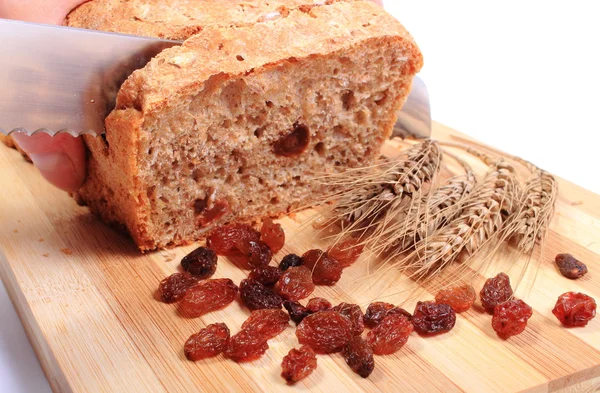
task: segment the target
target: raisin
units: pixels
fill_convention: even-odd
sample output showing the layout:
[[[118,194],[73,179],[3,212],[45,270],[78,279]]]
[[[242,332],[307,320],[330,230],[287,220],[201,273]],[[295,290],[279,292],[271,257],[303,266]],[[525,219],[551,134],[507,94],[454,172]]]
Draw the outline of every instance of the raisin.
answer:
[[[318,297],[314,297],[309,300],[306,306],[310,313],[314,313],[316,312],[328,310],[332,308],[332,304],[327,300],[323,298]]]
[[[310,270],[304,266],[290,268],[283,273],[280,279],[275,286],[276,291],[285,299],[295,301],[308,297],[314,290],[315,286],[312,280],[312,276]]]
[[[374,361],[373,350],[361,336],[354,336],[343,349],[343,355],[346,362],[353,371],[365,379],[371,374],[374,369],[375,364]]]
[[[272,286],[281,278],[282,272],[279,268],[272,266],[266,266],[253,269],[247,277],[258,282],[266,286]]]
[[[182,313],[190,317],[197,317],[212,311],[223,308],[229,304],[235,299],[238,289],[231,279],[209,279],[199,283],[188,289],[180,303]]]
[[[352,327],[351,332],[353,336],[361,335],[364,330],[363,312],[359,306],[355,304],[349,304],[344,302],[332,308],[333,311],[336,311],[347,317],[352,323]]]
[[[383,355],[392,354],[398,351],[408,340],[410,334],[413,330],[413,325],[404,315],[397,314],[387,316],[373,329],[367,334],[367,342],[372,348],[374,353],[378,355]]]
[[[216,201],[213,207],[209,209],[204,211],[202,215],[198,216],[197,220],[198,224],[202,227],[206,227],[211,223],[221,218],[225,215],[230,212],[228,200],[222,200],[220,201]]]
[[[456,319],[455,311],[447,304],[440,304],[432,302],[418,302],[413,315],[412,322],[418,334],[425,335],[448,332],[454,327]]]
[[[363,320],[365,325],[370,328],[374,328],[381,323],[385,317],[389,315],[393,315],[397,314],[405,316],[409,321],[412,319],[412,315],[407,311],[402,308],[394,306],[393,304],[382,302],[372,302],[368,307],[364,316]]]
[[[200,247],[187,255],[182,259],[180,264],[184,270],[197,277],[203,279],[210,277],[215,273],[217,266],[217,256],[214,251],[204,247]]]
[[[291,267],[294,267],[303,265],[303,261],[301,257],[295,254],[287,254],[282,260],[279,265],[279,268],[283,271],[285,271]]]
[[[305,378],[317,368],[317,360],[315,352],[309,346],[302,346],[298,349],[292,348],[287,355],[283,358],[282,365],[282,371],[281,376],[290,384],[296,382]]]
[[[242,241],[259,241],[260,237],[260,233],[255,230],[250,226],[245,224],[234,224],[218,227],[207,239],[207,244],[209,248],[215,251],[218,255],[229,256],[235,256],[239,254],[239,251],[237,250],[236,243]]]
[[[464,285],[441,290],[436,294],[435,299],[436,302],[450,305],[457,314],[468,310],[473,304],[476,298],[476,293],[473,287],[469,285]]]
[[[352,324],[350,320],[338,312],[329,310],[312,314],[304,318],[295,331],[300,344],[309,346],[318,353],[325,353],[323,354],[338,352],[342,350],[352,337]]]
[[[272,254],[271,250],[267,244],[261,241],[247,240],[243,240],[236,242],[236,247],[239,253],[236,257],[242,259],[244,263],[254,267],[262,267],[268,265],[272,258]]]
[[[510,278],[504,273],[499,273],[496,277],[487,279],[480,293],[481,302],[483,306],[488,313],[493,313],[495,306],[510,299],[513,294],[513,291],[510,285]]]
[[[184,273],[175,273],[161,281],[159,285],[159,292],[162,300],[167,303],[171,303],[179,301],[185,294],[187,290],[198,283],[198,279],[186,272]]]
[[[351,238],[336,245],[330,248],[327,253],[330,257],[336,260],[341,264],[343,268],[348,267],[354,263],[355,263],[362,253],[364,249],[364,245],[359,244],[359,241]]]
[[[595,317],[596,313],[596,301],[591,297],[582,293],[568,292],[560,295],[552,312],[563,325],[571,327],[572,326],[577,326],[579,327],[586,326],[589,321]]]
[[[259,282],[251,279],[243,279],[240,284],[240,297],[247,308],[251,310],[268,309],[280,309],[282,304],[283,300],[279,295]]]
[[[520,334],[526,328],[528,319],[532,316],[532,308],[520,299],[514,299],[500,304],[495,307],[492,319],[492,327],[500,338],[506,339],[512,336]]]
[[[306,307],[302,306],[299,302],[286,300],[283,303],[284,308],[287,310],[290,317],[297,325],[307,316],[311,314],[311,313]]]
[[[295,123],[293,126],[293,130],[276,141],[274,145],[274,153],[277,155],[287,157],[294,157],[298,156],[304,152],[308,146],[310,139],[310,133],[308,127],[299,123]]]
[[[575,279],[579,278],[583,276],[587,273],[587,267],[586,265],[569,254],[559,254],[555,256],[555,261],[562,275],[566,277],[571,279]]]
[[[216,356],[225,350],[230,334],[228,327],[223,323],[216,323],[210,325],[189,337],[184,346],[184,354],[188,360],[195,361]]]
[[[260,233],[260,239],[267,244],[270,248],[273,254],[275,254],[280,251],[283,247],[285,243],[285,234],[283,229],[280,224],[273,222],[270,218],[266,218],[263,222]]]
[[[250,316],[242,325],[242,330],[254,330],[256,334],[266,340],[272,339],[281,333],[288,327],[289,318],[288,314],[281,310],[269,309],[263,309],[254,311],[253,311]]]
[[[312,279],[315,284],[320,285],[334,285],[341,277],[342,271],[343,269],[341,264],[336,260],[328,256],[328,254],[318,249],[314,249],[306,252],[302,257],[305,266],[309,268],[312,272]]]
[[[265,340],[253,330],[242,330],[229,338],[227,346],[224,352],[224,356],[237,362],[243,362],[255,360],[259,358],[267,351],[269,347],[266,340]]]

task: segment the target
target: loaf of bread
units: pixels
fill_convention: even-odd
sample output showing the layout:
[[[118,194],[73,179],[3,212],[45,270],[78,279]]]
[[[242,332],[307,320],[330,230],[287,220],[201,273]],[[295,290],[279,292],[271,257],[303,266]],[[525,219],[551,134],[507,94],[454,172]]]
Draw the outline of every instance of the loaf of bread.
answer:
[[[229,222],[247,222],[267,216],[279,216],[296,207],[307,205],[327,189],[311,180],[315,175],[370,164],[379,154],[381,145],[390,136],[396,113],[408,95],[413,77],[422,67],[422,56],[414,41],[397,20],[369,1],[314,1],[309,0],[271,1],[149,1],[95,0],[81,6],[68,17],[67,23],[72,26],[172,38],[187,38],[183,45],[162,51],[142,69],[135,71],[120,88],[115,109],[106,119],[106,138],[85,136],[89,150],[88,179],[75,196],[104,220],[126,229],[142,251],[181,245],[203,238],[218,225]]]

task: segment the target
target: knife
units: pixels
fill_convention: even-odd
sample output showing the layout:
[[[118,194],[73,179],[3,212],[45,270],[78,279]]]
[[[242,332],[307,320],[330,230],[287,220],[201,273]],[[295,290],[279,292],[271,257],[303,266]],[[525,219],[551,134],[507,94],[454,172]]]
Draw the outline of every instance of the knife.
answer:
[[[0,19],[0,84],[2,91],[0,98],[0,132],[8,135],[14,131],[27,133],[46,132],[52,135],[64,131],[74,136],[85,134],[99,135],[104,133],[104,119],[113,108],[119,87],[134,70],[141,68],[154,56],[166,48],[182,44],[176,41],[66,27]],[[431,127],[427,89],[421,80],[413,82],[413,89],[394,128],[393,136],[429,136]]]

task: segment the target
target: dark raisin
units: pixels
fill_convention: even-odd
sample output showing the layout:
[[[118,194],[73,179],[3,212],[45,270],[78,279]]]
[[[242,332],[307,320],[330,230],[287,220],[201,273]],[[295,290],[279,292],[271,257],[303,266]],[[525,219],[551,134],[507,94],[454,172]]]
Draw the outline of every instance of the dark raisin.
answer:
[[[520,334],[526,327],[528,319],[532,316],[532,308],[520,299],[514,299],[500,304],[495,307],[494,314],[492,320],[492,326],[499,337],[506,339],[512,336]]]
[[[250,279],[243,279],[240,284],[240,297],[247,308],[251,310],[268,309],[277,309],[281,308],[283,300],[278,294],[263,285],[257,281]]]
[[[260,239],[267,244],[270,248],[273,254],[275,254],[280,251],[283,247],[285,243],[285,234],[283,229],[280,224],[273,222],[270,218],[266,218],[263,222],[260,233]]]
[[[338,282],[341,277],[343,268],[341,264],[336,260],[328,256],[328,254],[318,249],[314,249],[306,252],[302,257],[305,266],[309,268],[312,272],[312,279],[315,284],[320,285],[333,285]]]
[[[255,280],[266,286],[273,286],[280,278],[283,272],[279,268],[272,266],[266,266],[262,267],[259,267],[252,270],[249,275],[248,278]]]
[[[480,293],[481,302],[483,306],[488,313],[493,313],[495,306],[508,300],[512,297],[513,293],[510,283],[509,277],[504,273],[499,273],[496,277],[487,279]]]
[[[572,279],[576,279],[581,277],[585,275],[588,271],[586,265],[569,254],[559,254],[555,257],[555,261],[562,275],[568,278]]]
[[[311,313],[328,310],[332,308],[332,304],[327,300],[323,298],[317,297],[310,299],[307,304],[306,307],[310,312]]]
[[[306,307],[302,306],[299,302],[286,300],[283,303],[284,308],[287,310],[290,317],[297,325],[307,316],[311,314],[311,313]]]
[[[296,335],[300,343],[309,346],[318,353],[332,353],[341,351],[352,337],[352,324],[350,320],[338,312],[334,311],[323,311],[306,316],[296,329]]]
[[[189,337],[184,346],[184,353],[187,358],[192,361],[213,357],[221,353],[225,350],[230,335],[230,331],[224,323],[216,323],[210,325]]]
[[[315,286],[312,280],[312,276],[310,270],[304,266],[290,268],[285,271],[275,286],[276,291],[285,299],[295,301],[308,297],[314,290]]]
[[[276,155],[288,157],[296,157],[303,153],[308,147],[310,139],[309,128],[302,124],[295,123],[291,132],[281,137],[274,145],[274,151]]]
[[[448,304],[453,308],[455,312],[460,313],[468,310],[473,304],[476,298],[476,294],[474,288],[469,285],[464,285],[441,290],[436,294],[435,301],[438,303]]]
[[[414,311],[412,320],[415,330],[418,334],[427,335],[448,332],[454,327],[456,320],[456,315],[453,309],[447,304],[440,304],[432,302],[418,302]]]
[[[212,311],[223,308],[232,302],[236,297],[238,289],[231,279],[208,279],[199,283],[188,289],[180,303],[182,313],[190,317],[197,317]]]
[[[596,301],[591,297],[582,293],[568,292],[560,295],[552,312],[563,325],[571,327],[577,326],[578,327],[586,326],[589,321],[595,317],[596,313]]]
[[[404,315],[397,314],[387,316],[373,329],[367,334],[367,342],[372,348],[374,353],[378,355],[383,355],[392,354],[398,351],[407,341],[411,332],[413,331],[413,325]]]
[[[352,238],[347,240],[333,246],[327,252],[328,255],[339,262],[344,268],[349,266],[353,264],[359,258],[363,251],[364,245],[360,244],[360,241]]]
[[[287,355],[283,358],[282,365],[282,371],[281,375],[290,385],[308,376],[314,370],[317,368],[317,360],[315,352],[309,346],[302,346],[298,349],[291,349]]]
[[[181,265],[184,270],[201,279],[207,278],[211,276],[215,273],[217,266],[217,256],[214,251],[203,247],[199,247],[184,257],[181,261]]]
[[[282,271],[286,271],[288,268],[293,267],[300,266],[304,263],[301,257],[295,254],[287,254],[282,260],[279,265],[279,267]]]
[[[218,227],[207,239],[207,244],[209,248],[215,251],[218,255],[229,256],[237,256],[239,253],[235,243],[242,241],[259,241],[260,237],[260,233],[247,224],[233,224],[231,225]]]
[[[353,371],[365,379],[371,374],[374,369],[375,363],[374,361],[373,350],[361,336],[354,336],[344,348],[343,355],[346,362]]]
[[[239,256],[236,258],[243,258],[244,265],[248,264],[253,267],[262,267],[268,265],[272,258],[272,254],[271,250],[267,244],[261,241],[247,240],[243,240],[236,242],[236,247],[239,252]]]
[[[254,330],[256,334],[266,340],[272,339],[285,330],[289,325],[289,317],[287,313],[279,309],[262,309],[253,311],[250,316],[242,325],[242,330]]]
[[[340,304],[332,308],[333,311],[337,311],[348,318],[352,323],[352,327],[351,331],[353,336],[361,335],[364,329],[363,313],[359,305],[354,304],[344,303],[340,303]]]
[[[267,351],[269,347],[266,340],[261,336],[257,334],[255,330],[242,330],[229,338],[227,346],[224,352],[225,357],[229,358],[237,362],[245,362],[255,360],[259,358]]]
[[[175,273],[161,281],[159,285],[159,292],[162,300],[167,303],[171,303],[179,301],[185,294],[187,290],[198,283],[198,279],[186,272],[184,273]]]

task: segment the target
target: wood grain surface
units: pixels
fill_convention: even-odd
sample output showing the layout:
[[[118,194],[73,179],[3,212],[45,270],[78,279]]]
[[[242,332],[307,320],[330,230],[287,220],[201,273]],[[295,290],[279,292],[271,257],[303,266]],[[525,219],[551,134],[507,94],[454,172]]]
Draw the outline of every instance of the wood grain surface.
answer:
[[[224,309],[196,319],[180,318],[176,306],[163,304],[154,298],[159,280],[176,271],[179,262],[194,246],[140,255],[131,240],[110,229],[65,194],[49,186],[18,152],[0,147],[0,185],[0,273],[54,392],[160,392],[233,391],[256,392],[309,391],[320,392],[464,392],[509,392],[596,391],[600,385],[600,316],[584,328],[564,329],[550,312],[558,296],[567,291],[579,291],[600,299],[600,197],[561,179],[557,209],[541,257],[537,251],[515,293],[535,309],[525,332],[506,341],[499,339],[491,328],[491,318],[478,306],[458,316],[455,328],[447,334],[424,338],[414,334],[396,355],[376,357],[376,369],[367,380],[351,372],[340,354],[318,356],[318,370],[292,388],[279,376],[282,357],[297,343],[292,326],[269,344],[270,348],[261,360],[239,365],[222,357],[192,363],[184,358],[182,348],[186,338],[207,324],[222,321],[235,333],[250,313],[237,301]],[[417,299],[432,299],[436,281],[415,290],[415,283],[393,270],[377,275],[378,261],[366,254],[332,287],[318,287],[314,294],[331,300],[357,303],[364,307],[376,299],[402,304],[411,311]],[[314,212],[308,211],[281,220],[289,240],[275,260],[290,252],[301,253],[311,248],[328,246],[315,238],[312,226],[304,223]],[[510,246],[503,246],[490,265],[475,276],[474,285],[478,291],[486,278],[504,270],[516,281],[525,261]],[[588,264],[589,274],[576,282],[560,276],[552,261],[558,252],[570,252]],[[238,284],[247,274],[222,257],[214,277],[230,277]],[[436,123],[433,137],[449,141],[457,133]],[[384,147],[387,154],[393,154],[402,144],[393,140]]]

